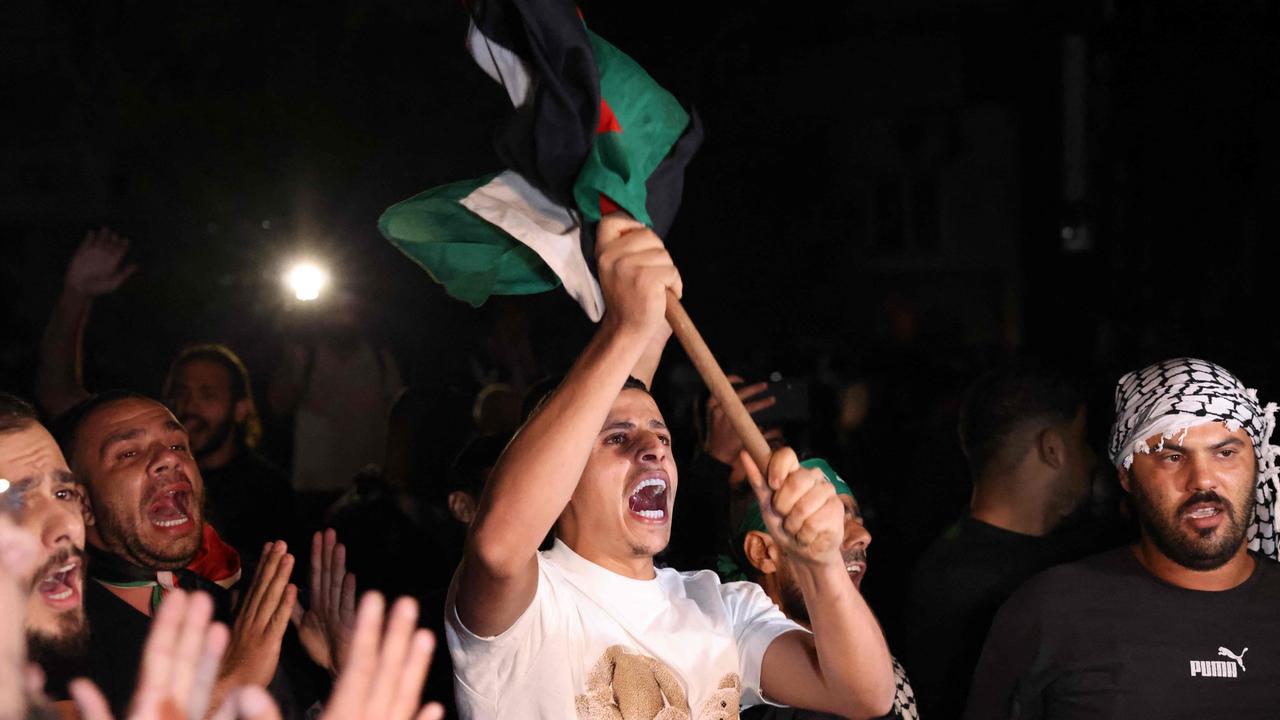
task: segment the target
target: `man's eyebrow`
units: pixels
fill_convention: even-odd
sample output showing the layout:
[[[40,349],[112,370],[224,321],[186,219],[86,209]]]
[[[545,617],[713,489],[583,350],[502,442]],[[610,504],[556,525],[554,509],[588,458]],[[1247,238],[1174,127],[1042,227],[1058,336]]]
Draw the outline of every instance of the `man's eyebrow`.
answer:
[[[654,419],[649,420],[649,426],[654,429],[662,429],[664,430],[668,428],[662,421]]]
[[[603,431],[618,429],[632,430],[636,427],[635,423],[625,420],[617,420],[612,422],[607,423],[602,430]]]
[[[53,472],[53,481],[56,484],[71,485],[83,485],[78,476],[67,470],[58,470]]]
[[[1243,446],[1243,440],[1233,436],[1223,440],[1210,446],[1209,450],[1216,450],[1230,446]],[[1177,444],[1166,441],[1162,449],[1164,451],[1181,453],[1185,454],[1189,452],[1188,448]]]
[[[144,428],[132,428],[134,429],[118,431],[107,436],[100,445],[100,456],[104,455],[111,444],[135,439],[145,434]]]
[[[165,429],[168,431],[176,431],[185,432],[185,427],[175,419],[171,419],[165,422]]]

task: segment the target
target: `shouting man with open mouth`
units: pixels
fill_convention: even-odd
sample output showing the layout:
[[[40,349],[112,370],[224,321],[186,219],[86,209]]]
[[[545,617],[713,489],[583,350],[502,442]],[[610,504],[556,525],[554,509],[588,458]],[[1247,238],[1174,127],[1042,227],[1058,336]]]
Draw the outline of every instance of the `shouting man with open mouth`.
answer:
[[[65,697],[66,682],[84,656],[89,634],[82,601],[85,569],[84,553],[85,533],[82,488],[70,471],[61,451],[49,432],[38,422],[34,409],[22,400],[0,392],[0,512],[12,516],[17,524],[38,540],[40,555],[29,583],[31,590],[25,613],[27,644],[30,658],[42,668],[49,682],[48,690],[55,697]]]
[[[620,214],[607,217],[598,226],[597,245],[600,280],[608,311],[597,333],[558,388],[542,403],[499,459],[487,482],[447,604],[446,628],[457,680],[458,706],[462,718],[589,720],[623,717],[737,718],[740,706],[764,702],[821,709],[854,717],[879,716],[889,710],[895,690],[892,663],[878,624],[849,577],[842,553],[845,508],[820,470],[802,468],[790,448],[778,449],[764,471],[744,460],[769,533],[790,556],[813,629],[812,633],[785,617],[759,587],[749,582],[722,584],[713,571],[685,573],[655,567],[653,557],[668,544],[679,481],[664,417],[643,383],[628,378],[649,350],[671,334],[664,317],[668,291],[680,293],[680,278],[661,240],[648,228]],[[554,547],[538,553],[543,537],[554,528]]]

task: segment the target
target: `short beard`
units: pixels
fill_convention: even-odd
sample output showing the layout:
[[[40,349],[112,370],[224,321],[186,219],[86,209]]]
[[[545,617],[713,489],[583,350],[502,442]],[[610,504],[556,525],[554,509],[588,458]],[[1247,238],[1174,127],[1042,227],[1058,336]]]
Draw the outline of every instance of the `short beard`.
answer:
[[[58,632],[54,634],[28,629],[26,637],[29,659],[40,666],[46,677],[46,687],[57,696],[65,695],[65,684],[73,677],[84,674],[90,639],[90,629],[82,608],[61,615],[57,618]]]
[[[203,518],[191,517],[197,528],[192,536],[194,543],[190,550],[166,552],[145,546],[135,528],[127,527],[109,512],[103,512],[95,515],[99,535],[107,546],[109,552],[138,566],[151,570],[174,570],[186,567],[198,552],[203,534]],[[193,498],[193,502],[198,506],[201,499]]]
[[[631,553],[633,557],[645,557],[652,558],[659,554],[666,549],[666,546],[660,547],[656,551],[642,545],[634,544],[630,546]]]
[[[230,415],[222,422],[211,427],[208,440],[197,447],[193,449],[193,455],[197,461],[201,460],[221,448],[232,434],[236,432],[236,425]]]
[[[1239,512],[1230,499],[1212,492],[1198,493],[1187,502],[1214,500],[1222,503],[1227,519],[1216,538],[1214,534],[1219,528],[1201,530],[1198,537],[1190,537],[1184,532],[1178,519],[1164,516],[1143,492],[1141,483],[1135,478],[1132,483],[1132,499],[1142,531],[1160,552],[1179,565],[1195,571],[1210,571],[1223,566],[1234,556],[1245,542],[1249,520],[1253,515],[1256,503],[1255,493],[1251,485]]]

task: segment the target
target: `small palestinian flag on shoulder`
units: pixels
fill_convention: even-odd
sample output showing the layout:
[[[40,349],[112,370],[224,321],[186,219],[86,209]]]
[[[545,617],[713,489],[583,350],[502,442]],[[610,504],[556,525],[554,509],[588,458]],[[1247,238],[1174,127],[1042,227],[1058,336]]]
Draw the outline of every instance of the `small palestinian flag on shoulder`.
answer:
[[[604,214],[622,209],[663,236],[670,228],[681,200],[684,171],[703,138],[698,120],[629,57],[586,28],[576,7],[566,0],[473,0],[467,7],[471,17],[466,46],[478,66],[505,89],[512,104],[511,112],[499,121],[494,139],[506,171],[431,189],[390,207],[378,221],[381,233],[426,270],[452,296],[477,307],[490,296],[540,293],[562,285],[594,322],[604,315],[603,299],[594,273],[594,226]]]

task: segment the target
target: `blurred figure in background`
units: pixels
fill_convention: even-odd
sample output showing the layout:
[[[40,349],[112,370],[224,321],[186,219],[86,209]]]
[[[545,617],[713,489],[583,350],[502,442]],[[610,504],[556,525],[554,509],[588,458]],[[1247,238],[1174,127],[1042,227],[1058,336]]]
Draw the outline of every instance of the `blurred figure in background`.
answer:
[[[255,452],[262,430],[248,370],[234,351],[222,344],[199,344],[184,349],[172,362],[160,394],[190,434],[191,452],[207,484],[208,520],[252,566],[264,543],[276,538],[294,538],[295,504],[286,473]],[[125,261],[131,243],[105,228],[88,234],[69,260],[62,292],[51,315],[42,343],[35,390],[37,401],[49,418],[56,418],[93,395],[84,387],[82,367],[84,334],[94,299],[116,291],[137,269]]]
[[[293,415],[292,481],[306,518],[317,514],[352,484],[353,479],[369,465],[379,463],[386,449],[389,411],[403,385],[400,372],[390,350],[373,341],[360,314],[357,298],[348,291],[340,291],[326,301],[322,315],[312,317],[315,325],[307,338],[292,342],[272,379],[269,394],[270,409],[277,415]]]
[[[287,474],[255,452],[261,435],[261,423],[253,396],[249,375],[242,362],[230,349],[217,343],[186,347],[173,362],[163,388],[163,398],[189,433],[192,451],[204,479],[206,491],[206,520],[218,528],[224,539],[246,559],[255,559],[264,544],[278,538],[295,539],[295,505]]]
[[[960,715],[982,644],[997,609],[1020,584],[1041,569],[1076,558],[1092,548],[1083,536],[1054,534],[1089,498],[1095,456],[1086,441],[1086,418],[1083,397],[1065,377],[1033,366],[1020,366],[991,372],[977,379],[964,396],[958,429],[961,443],[970,465],[974,487],[969,513],[937,539],[919,560],[913,576],[907,610],[905,659],[912,671],[920,705],[926,717],[953,718]]]
[[[97,231],[89,231],[68,262],[62,290],[52,312],[41,343],[35,386],[35,399],[47,417],[55,418],[90,397],[84,386],[82,349],[85,329],[95,299],[115,291],[137,270],[136,265],[125,263],[130,243],[105,227]]]

